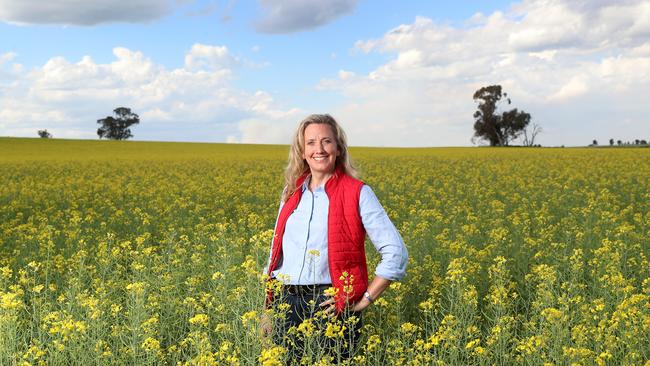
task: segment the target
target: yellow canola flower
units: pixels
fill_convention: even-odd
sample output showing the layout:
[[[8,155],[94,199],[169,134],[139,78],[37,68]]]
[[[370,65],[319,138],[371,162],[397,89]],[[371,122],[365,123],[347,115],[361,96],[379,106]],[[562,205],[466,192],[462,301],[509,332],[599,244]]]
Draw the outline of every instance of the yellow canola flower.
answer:
[[[400,325],[400,331],[404,334],[408,336],[410,336],[417,332],[420,328],[418,326],[409,322],[407,322]]]
[[[221,323],[217,324],[214,330],[217,333],[223,332],[228,329],[228,325],[224,323]]]
[[[349,275],[350,274],[346,271],[343,271],[340,277],[339,276],[339,280],[343,281],[347,280],[347,279]]]
[[[431,300],[427,300],[422,302],[417,306],[423,311],[426,312],[433,310],[433,303]]]
[[[0,267],[0,277],[6,279],[10,279],[13,273],[12,269],[8,266],[2,266],[4,267]]]
[[[249,311],[245,313],[241,316],[242,325],[247,326],[252,323],[254,323],[257,319],[257,312],[255,311]]]
[[[555,308],[547,308],[543,310],[542,310],[541,314],[549,323],[556,324],[562,322],[565,317],[563,312],[562,311]]]
[[[55,364],[62,358],[75,359],[86,349],[103,364],[129,364],[137,360],[158,364],[287,364],[285,349],[262,356],[273,343],[257,344],[257,332],[241,332],[267,310],[271,321],[282,321],[284,308],[280,295],[265,309],[262,274],[273,235],[286,147],[201,144],[169,144],[109,141],[34,141],[0,138],[0,197],[4,197],[0,227],[0,321],[7,357],[16,363]],[[372,187],[412,253],[404,281],[391,286],[364,314],[364,348],[350,364],[453,365],[460,359],[472,364],[544,364],[645,365],[649,343],[650,254],[645,246],[650,219],[649,206],[650,148],[497,149],[486,147],[449,149],[353,149],[364,180]],[[317,347],[305,348],[310,363],[335,363]],[[296,334],[325,333],[311,327],[320,319],[298,325]],[[372,271],[382,256],[369,249],[368,269]],[[339,295],[351,285],[351,270],[341,281]],[[143,349],[157,346],[165,349],[153,355]],[[314,261],[325,253],[308,252]],[[228,316],[229,309],[240,316],[233,321]],[[196,324],[177,325],[192,318]],[[123,345],[128,340],[138,339],[134,345]],[[426,340],[407,336],[425,334]],[[415,332],[405,321],[420,327]]]
[[[368,352],[372,352],[376,350],[377,350],[381,343],[381,339],[379,335],[374,334],[370,336],[366,342],[366,351]]]
[[[313,335],[316,328],[313,322],[313,318],[309,318],[305,319],[299,324],[297,329],[299,333],[300,333],[305,337],[309,337]]]
[[[287,350],[286,348],[278,346],[263,350],[258,358],[258,360],[262,366],[283,366],[283,357],[285,353],[286,355]]]
[[[328,287],[324,292],[325,295],[332,297],[336,296],[338,292],[338,289],[334,287]]]
[[[160,342],[156,339],[152,337],[148,337],[142,342],[141,347],[144,350],[150,352],[159,352],[161,348],[160,347]]]
[[[385,308],[388,307],[389,303],[388,302],[385,298],[381,297],[383,298],[376,299],[373,303],[375,307]]]
[[[147,284],[143,282],[133,282],[135,283],[131,283],[126,286],[126,290],[137,296],[142,296],[144,293],[145,289],[147,286]]]
[[[474,349],[476,347],[480,344],[480,339],[476,339],[472,340],[465,345],[465,349],[470,350],[470,349]]]
[[[35,344],[31,344],[27,350],[23,355],[23,359],[31,359],[34,361],[39,361],[38,364],[43,364],[45,360],[41,360],[47,355],[47,350],[45,350],[40,346],[40,342],[36,342]],[[26,361],[25,361],[24,365],[25,364],[31,365],[32,364]]]
[[[208,325],[209,319],[208,315],[204,314],[200,313],[202,314],[197,314],[191,318],[189,319],[189,323],[193,325],[196,325],[205,327]]]
[[[327,325],[325,332],[325,336],[329,338],[341,338],[344,336],[344,332],[346,328],[346,327],[332,322],[328,322]]]
[[[0,306],[2,309],[9,310],[16,309],[22,306],[23,302],[19,300],[19,294],[14,292],[5,293],[0,291]]]
[[[101,359],[102,358],[111,357],[113,354],[108,343],[103,340],[98,340],[95,344],[95,353],[99,355]]]

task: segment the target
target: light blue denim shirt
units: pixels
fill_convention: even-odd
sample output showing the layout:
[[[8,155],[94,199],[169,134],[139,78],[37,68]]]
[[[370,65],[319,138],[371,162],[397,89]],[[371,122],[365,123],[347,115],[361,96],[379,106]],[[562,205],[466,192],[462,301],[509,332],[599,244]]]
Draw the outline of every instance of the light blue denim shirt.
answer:
[[[328,241],[327,236],[329,200],[322,184],[312,192],[308,189],[309,177],[302,186],[302,197],[297,207],[287,220],[282,245],[284,255],[276,269],[270,275],[287,284],[299,285],[312,284],[331,284],[331,280],[328,266]],[[372,243],[381,256],[381,260],[375,271],[375,275],[394,281],[404,278],[408,257],[408,253],[400,235],[382,207],[370,186],[365,185],[361,188],[359,206],[363,225]]]

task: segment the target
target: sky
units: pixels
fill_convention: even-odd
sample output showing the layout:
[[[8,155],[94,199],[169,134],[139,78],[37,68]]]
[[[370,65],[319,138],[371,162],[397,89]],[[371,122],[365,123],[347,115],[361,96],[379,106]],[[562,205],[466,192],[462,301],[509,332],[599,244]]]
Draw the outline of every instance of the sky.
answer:
[[[584,146],[596,139],[601,145],[613,140],[650,139],[650,0],[415,1],[373,0],[61,0],[0,0],[0,136],[36,137],[39,129],[46,129],[56,138],[97,139],[98,119],[111,115],[114,108],[127,107],[140,116],[140,124],[132,127],[133,140],[289,144],[298,122],[311,113],[330,113],[342,124],[351,146],[472,146],[486,143],[473,138],[474,92],[484,86],[500,84],[513,103],[500,105],[500,111],[515,108],[531,113],[533,123],[543,128],[536,141],[545,146]]]

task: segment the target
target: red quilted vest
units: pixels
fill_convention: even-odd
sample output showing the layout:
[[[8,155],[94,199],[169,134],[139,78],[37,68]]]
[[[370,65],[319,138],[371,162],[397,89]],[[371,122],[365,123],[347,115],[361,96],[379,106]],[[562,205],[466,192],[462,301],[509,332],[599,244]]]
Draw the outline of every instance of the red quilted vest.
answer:
[[[363,226],[359,210],[359,199],[363,182],[348,175],[339,167],[325,185],[325,191],[329,200],[328,225],[328,264],[333,287],[337,288],[336,308],[339,313],[346,307],[346,303],[353,304],[361,299],[368,286],[368,276],[364,245],[366,232]],[[302,195],[301,186],[306,178],[306,174],[297,180],[296,184],[298,188],[285,203],[279,215],[273,240],[272,254],[268,269],[269,276],[275,270],[282,256],[282,241],[287,220],[298,204]],[[272,292],[267,299],[272,301]]]

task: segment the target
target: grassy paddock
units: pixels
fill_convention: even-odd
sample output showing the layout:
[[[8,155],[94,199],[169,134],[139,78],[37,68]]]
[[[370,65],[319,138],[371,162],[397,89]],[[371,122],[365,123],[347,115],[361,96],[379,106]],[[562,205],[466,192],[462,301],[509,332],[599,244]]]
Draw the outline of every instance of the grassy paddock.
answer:
[[[54,140],[0,138],[0,364],[285,364],[285,344],[275,345],[256,331],[263,309],[264,278],[259,275],[266,262],[277,210],[287,146]],[[402,149],[352,148],[352,153],[365,181],[372,186],[404,238],[411,256],[406,280],[394,285],[364,315],[364,334],[352,364],[539,365],[650,365],[650,149],[530,149],[454,148]],[[342,324],[331,323],[321,328],[306,324],[294,332],[306,342],[304,363],[329,365],[336,357],[322,354],[321,339],[340,340]],[[373,269],[379,258],[368,243],[369,263]],[[282,317],[281,312],[268,312],[270,317]]]

